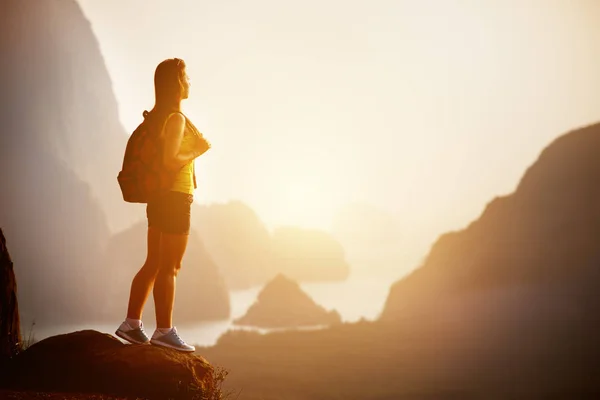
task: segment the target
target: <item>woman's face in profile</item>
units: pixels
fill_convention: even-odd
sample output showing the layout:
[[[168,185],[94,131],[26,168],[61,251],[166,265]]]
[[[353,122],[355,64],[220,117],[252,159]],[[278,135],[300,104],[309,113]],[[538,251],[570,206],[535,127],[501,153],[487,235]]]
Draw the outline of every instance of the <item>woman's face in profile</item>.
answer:
[[[181,80],[182,87],[181,99],[186,99],[189,97],[189,93],[191,85],[189,77],[184,69],[183,73],[182,82]]]

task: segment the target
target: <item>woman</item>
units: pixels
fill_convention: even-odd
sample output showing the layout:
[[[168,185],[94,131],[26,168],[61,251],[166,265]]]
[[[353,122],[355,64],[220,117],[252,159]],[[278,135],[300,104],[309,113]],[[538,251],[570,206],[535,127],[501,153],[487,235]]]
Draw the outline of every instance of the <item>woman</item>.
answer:
[[[196,349],[181,339],[172,323],[172,315],[175,295],[176,279],[186,249],[190,227],[191,206],[195,186],[194,159],[205,152],[211,146],[181,112],[180,104],[182,100],[188,98],[190,85],[183,60],[175,58],[162,61],[156,69],[154,78],[155,88],[155,105],[147,117],[160,128],[160,140],[164,167],[172,172],[169,189],[148,202],[146,212],[148,220],[147,255],[145,263],[134,277],[131,287],[127,317],[117,330],[116,335],[132,343],[139,344],[149,343],[191,353]],[[150,340],[145,333],[141,319],[144,305],[152,287],[155,304],[157,328]]]

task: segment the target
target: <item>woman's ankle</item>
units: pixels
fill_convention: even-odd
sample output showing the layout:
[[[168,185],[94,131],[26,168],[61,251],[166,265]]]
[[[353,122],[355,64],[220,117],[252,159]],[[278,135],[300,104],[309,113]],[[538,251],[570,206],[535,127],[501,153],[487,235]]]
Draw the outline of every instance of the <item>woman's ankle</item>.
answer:
[[[141,327],[142,323],[141,319],[137,318],[132,318],[128,317],[127,316],[126,321],[132,328],[136,329]]]

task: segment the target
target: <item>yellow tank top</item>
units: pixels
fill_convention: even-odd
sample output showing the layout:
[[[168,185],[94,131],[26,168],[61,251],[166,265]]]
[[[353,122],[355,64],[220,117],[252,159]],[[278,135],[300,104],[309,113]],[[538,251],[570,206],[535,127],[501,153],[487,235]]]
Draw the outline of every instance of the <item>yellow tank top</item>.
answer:
[[[173,191],[181,192],[189,194],[193,194],[194,186],[194,182],[193,178],[194,174],[194,160],[185,165],[179,170],[171,187],[172,192]],[[180,152],[187,152],[192,151],[193,147],[194,134],[186,127],[180,148]]]
[[[194,159],[181,168],[176,175],[170,190],[189,194],[193,194],[195,186],[195,170]],[[193,148],[195,139],[195,134],[186,117],[184,133],[180,147],[180,152],[190,152]]]

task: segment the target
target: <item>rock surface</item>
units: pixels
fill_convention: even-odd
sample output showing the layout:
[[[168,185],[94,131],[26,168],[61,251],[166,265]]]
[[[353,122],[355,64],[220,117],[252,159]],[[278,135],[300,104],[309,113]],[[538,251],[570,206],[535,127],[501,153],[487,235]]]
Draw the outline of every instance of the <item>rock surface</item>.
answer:
[[[0,227],[0,364],[5,360],[12,358],[17,354],[20,348],[21,338],[19,312],[17,297],[17,284],[14,273],[12,261],[6,245],[6,240]]]
[[[183,353],[150,345],[128,345],[109,335],[90,330],[86,330],[50,337],[35,344],[22,353],[13,361],[8,378],[11,388],[21,389],[66,392],[99,393],[124,396],[137,396],[155,399],[178,398],[191,398],[192,394],[208,393],[214,386],[214,368],[203,358],[195,354]]]

